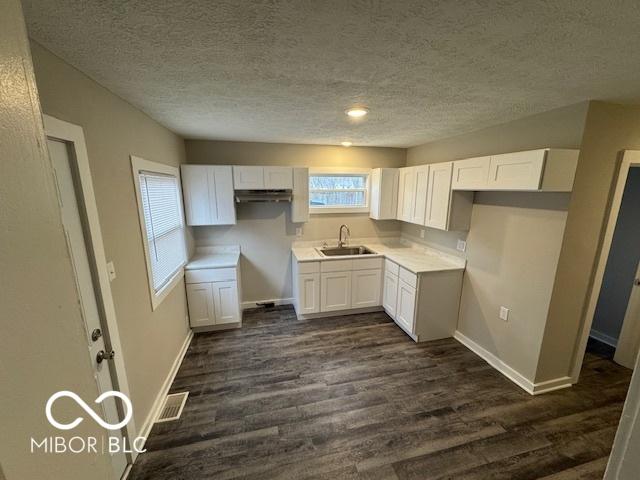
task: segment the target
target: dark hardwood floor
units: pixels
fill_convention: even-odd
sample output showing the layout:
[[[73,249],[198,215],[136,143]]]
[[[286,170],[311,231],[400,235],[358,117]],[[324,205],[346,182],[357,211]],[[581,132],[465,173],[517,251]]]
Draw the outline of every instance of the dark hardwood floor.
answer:
[[[181,419],[154,426],[147,443],[148,452],[139,456],[129,479],[337,479],[602,479],[632,372],[598,355],[588,353],[580,383],[575,387],[534,397],[521,390],[453,338],[415,345],[383,312],[298,322],[290,306],[246,312],[242,330],[196,335],[172,387],[172,392],[191,391]]]

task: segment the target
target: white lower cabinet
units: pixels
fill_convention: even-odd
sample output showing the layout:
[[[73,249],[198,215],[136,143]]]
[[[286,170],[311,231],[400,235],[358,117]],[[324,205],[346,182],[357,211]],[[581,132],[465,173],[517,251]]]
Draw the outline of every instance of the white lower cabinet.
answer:
[[[398,276],[390,271],[386,271],[384,275],[383,296],[383,307],[384,309],[390,317],[395,318],[397,308],[398,286]]]
[[[220,268],[216,269],[203,269],[187,271],[185,277],[190,326],[194,328],[215,326],[229,324],[236,324],[241,322],[241,315],[239,299],[239,272],[234,268]]]
[[[213,302],[215,314],[215,324],[235,323],[239,321],[240,317],[238,295],[237,282],[233,281],[227,281],[225,282],[215,282],[210,284],[212,289]]]
[[[371,270],[352,271],[351,308],[362,308],[380,306],[381,276],[381,269],[373,269]]]
[[[320,312],[320,273],[309,273],[307,274],[299,274],[297,277],[296,294],[297,292],[297,303],[299,314],[312,314]]]
[[[187,284],[186,287],[190,325],[193,327],[199,327],[211,325],[215,324],[215,313],[213,299],[213,292],[211,287],[211,283],[196,283],[194,284]]]
[[[402,280],[399,280],[398,288],[396,314],[395,320],[410,333],[415,333],[415,317],[414,319],[415,311],[416,289]]]
[[[333,272],[321,273],[321,284],[320,288],[321,298],[321,311],[326,312],[350,309],[351,305],[352,275],[352,271],[343,271],[339,272]]]

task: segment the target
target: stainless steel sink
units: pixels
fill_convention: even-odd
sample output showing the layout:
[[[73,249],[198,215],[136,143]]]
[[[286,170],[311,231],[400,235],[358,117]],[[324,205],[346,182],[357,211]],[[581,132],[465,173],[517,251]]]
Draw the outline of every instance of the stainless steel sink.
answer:
[[[372,255],[377,253],[363,246],[344,246],[342,247],[326,247],[318,249],[320,253],[326,256],[338,256],[361,255]]]

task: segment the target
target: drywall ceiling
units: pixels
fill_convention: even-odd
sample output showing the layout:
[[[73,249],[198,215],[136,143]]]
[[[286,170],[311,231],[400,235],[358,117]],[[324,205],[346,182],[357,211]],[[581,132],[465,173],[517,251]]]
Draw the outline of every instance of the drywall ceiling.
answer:
[[[639,103],[640,99],[640,1],[545,1],[305,0],[179,0],[157,1],[91,0],[23,0],[30,34],[35,40],[174,131],[188,138],[327,144],[350,140],[359,145],[407,147],[590,99]],[[359,102],[370,107],[370,115],[361,122],[350,121],[344,114],[344,109]]]

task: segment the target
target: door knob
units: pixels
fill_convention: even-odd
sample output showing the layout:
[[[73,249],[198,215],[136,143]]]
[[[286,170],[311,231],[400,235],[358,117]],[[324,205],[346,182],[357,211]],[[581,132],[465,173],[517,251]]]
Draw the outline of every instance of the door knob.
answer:
[[[640,278],[636,278],[634,281],[634,285],[637,286],[639,286],[640,284]]]
[[[93,342],[97,341],[102,335],[101,329],[97,328],[93,330],[91,334],[91,338]]]
[[[97,354],[96,356],[96,360],[98,364],[102,363],[103,360],[110,360],[114,358],[115,354],[116,353],[112,350],[108,351],[110,352],[105,352],[104,350],[100,350]]]

